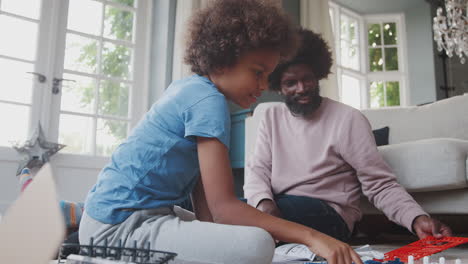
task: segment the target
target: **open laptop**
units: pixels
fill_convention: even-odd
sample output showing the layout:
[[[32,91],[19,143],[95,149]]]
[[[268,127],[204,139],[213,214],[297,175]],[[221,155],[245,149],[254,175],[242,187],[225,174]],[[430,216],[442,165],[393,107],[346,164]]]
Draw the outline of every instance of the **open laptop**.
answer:
[[[0,225],[0,263],[11,264],[45,264],[54,258],[65,235],[65,227],[64,220],[59,207],[52,170],[49,164],[45,164],[34,178],[32,182],[11,206],[1,220]]]

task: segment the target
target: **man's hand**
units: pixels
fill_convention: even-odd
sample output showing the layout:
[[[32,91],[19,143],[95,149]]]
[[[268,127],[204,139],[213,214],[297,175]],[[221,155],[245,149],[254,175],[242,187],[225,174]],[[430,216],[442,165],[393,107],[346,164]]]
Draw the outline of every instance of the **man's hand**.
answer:
[[[452,236],[451,228],[437,220],[430,217],[426,215],[421,215],[417,217],[413,222],[412,227],[414,231],[420,239],[422,239],[428,236],[433,236],[436,238],[440,238],[448,236]]]
[[[277,217],[282,218],[282,216],[281,212],[274,201],[268,199],[264,199],[257,205],[257,209],[258,209],[263,212]]]

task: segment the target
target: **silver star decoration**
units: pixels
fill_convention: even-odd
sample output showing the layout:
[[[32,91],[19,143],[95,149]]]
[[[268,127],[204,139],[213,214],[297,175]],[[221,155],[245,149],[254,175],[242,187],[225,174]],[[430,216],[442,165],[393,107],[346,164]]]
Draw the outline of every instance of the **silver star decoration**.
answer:
[[[12,146],[23,157],[20,161],[16,174],[19,175],[25,167],[31,168],[40,167],[46,163],[50,161],[50,157],[66,146],[66,145],[51,142],[47,141],[43,132],[42,128],[39,123],[38,126],[34,132],[31,138],[25,141],[23,145],[16,144]]]

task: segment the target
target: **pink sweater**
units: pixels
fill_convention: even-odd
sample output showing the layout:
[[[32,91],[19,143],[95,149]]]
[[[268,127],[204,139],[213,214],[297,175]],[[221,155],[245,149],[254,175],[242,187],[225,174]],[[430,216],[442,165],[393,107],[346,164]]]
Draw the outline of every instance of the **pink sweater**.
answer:
[[[326,202],[340,214],[351,231],[361,216],[359,200],[362,193],[391,220],[404,226],[411,231],[414,218],[426,214],[402,186],[397,183],[395,176],[378,151],[375,142],[369,122],[358,110],[327,98],[323,98],[322,104],[309,120],[293,116],[285,104],[277,105],[266,110],[264,119],[259,124],[254,152],[246,166],[244,191],[249,204],[256,207],[262,199],[273,199],[274,194],[286,194],[318,198]]]

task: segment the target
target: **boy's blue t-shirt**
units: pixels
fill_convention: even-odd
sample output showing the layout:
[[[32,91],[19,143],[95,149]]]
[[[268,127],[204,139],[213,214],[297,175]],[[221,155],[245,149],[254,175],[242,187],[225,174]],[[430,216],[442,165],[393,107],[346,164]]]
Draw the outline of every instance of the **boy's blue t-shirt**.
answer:
[[[209,79],[198,75],[194,75],[172,83],[167,89],[161,99],[157,101],[145,115],[129,137],[112,154],[111,161],[101,172],[95,185],[88,194],[85,209],[88,215],[101,222],[109,224],[115,224],[123,222],[134,210],[155,208],[171,206],[181,202],[188,198],[197,181],[200,174],[197,152],[196,136],[216,138],[229,148],[230,126],[230,116],[228,106],[225,98]]]

